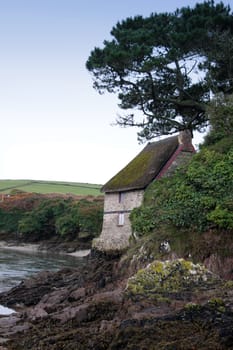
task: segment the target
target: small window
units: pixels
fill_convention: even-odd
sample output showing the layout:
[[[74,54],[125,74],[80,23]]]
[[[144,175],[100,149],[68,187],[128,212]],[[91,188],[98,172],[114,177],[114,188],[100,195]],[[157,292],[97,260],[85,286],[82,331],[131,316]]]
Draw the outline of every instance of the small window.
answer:
[[[118,217],[118,224],[119,226],[123,226],[124,224],[124,213],[120,213]]]
[[[125,196],[124,192],[119,192],[119,203],[122,203],[124,200],[124,194]]]

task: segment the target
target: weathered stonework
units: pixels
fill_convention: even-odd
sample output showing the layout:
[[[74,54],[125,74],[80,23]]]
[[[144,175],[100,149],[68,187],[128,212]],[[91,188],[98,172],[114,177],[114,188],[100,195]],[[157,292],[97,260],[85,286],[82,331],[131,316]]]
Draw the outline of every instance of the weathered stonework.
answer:
[[[179,135],[148,144],[129,164],[103,186],[102,190],[105,194],[104,209],[103,226],[101,234],[99,238],[93,240],[93,248],[106,253],[109,253],[121,251],[128,247],[130,237],[132,232],[129,218],[131,210],[142,205],[144,193],[146,188],[151,182],[155,181],[164,176],[171,176],[174,172],[176,168],[187,163],[195,151],[191,142],[191,133],[187,130],[183,130]]]
[[[114,211],[120,212],[124,211],[131,210],[136,207],[141,205],[144,193],[144,190],[139,190],[135,191],[127,191],[118,193],[106,193],[105,197],[104,208],[104,212],[106,213]]]
[[[143,199],[144,191],[140,190],[141,191],[132,191],[116,193],[107,193],[105,196],[104,209],[103,226],[102,231],[100,237],[94,240],[92,246],[96,249],[102,251],[120,251],[128,247],[129,243],[129,239],[131,235],[131,226],[129,218],[130,213],[132,209],[141,205]],[[119,224],[119,215],[123,215],[123,222]]]

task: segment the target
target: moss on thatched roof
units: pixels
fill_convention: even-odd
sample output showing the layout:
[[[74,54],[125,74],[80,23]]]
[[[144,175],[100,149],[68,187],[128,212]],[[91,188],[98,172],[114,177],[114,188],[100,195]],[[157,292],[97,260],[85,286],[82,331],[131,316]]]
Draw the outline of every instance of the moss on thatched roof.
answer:
[[[158,175],[160,171],[177,149],[179,145],[178,136],[174,136],[152,143],[148,143],[146,147],[124,168],[104,185],[102,188],[102,192],[115,192],[140,189],[143,189]]]

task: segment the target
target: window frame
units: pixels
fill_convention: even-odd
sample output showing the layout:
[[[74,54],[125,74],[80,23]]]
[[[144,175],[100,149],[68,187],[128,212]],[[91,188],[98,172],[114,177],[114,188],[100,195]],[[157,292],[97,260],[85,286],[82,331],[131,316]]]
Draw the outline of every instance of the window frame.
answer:
[[[119,192],[118,198],[118,202],[121,203],[123,203],[125,198],[125,192]]]
[[[125,214],[123,213],[119,213],[118,216],[118,226],[124,226],[125,222]]]

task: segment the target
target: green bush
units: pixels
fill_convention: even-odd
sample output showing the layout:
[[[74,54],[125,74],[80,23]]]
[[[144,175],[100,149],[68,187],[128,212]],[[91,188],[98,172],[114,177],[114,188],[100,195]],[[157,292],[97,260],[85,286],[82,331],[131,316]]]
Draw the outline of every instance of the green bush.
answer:
[[[23,217],[23,213],[22,210],[15,208],[11,211],[7,210],[2,210],[4,209],[0,208],[0,232],[9,233],[16,233],[18,228],[18,221]]]
[[[103,209],[103,205],[102,201],[95,200],[91,201],[85,200],[84,199],[79,201],[59,199],[47,199],[42,201],[38,206],[31,211],[26,213],[24,217],[19,221],[18,230],[23,235],[28,235],[36,237],[39,239],[44,238],[48,238],[54,235],[68,236],[77,236],[81,232],[86,232],[94,237],[100,233],[102,225]]]
[[[67,207],[63,215],[59,216],[56,220],[56,232],[62,236],[66,235],[70,235],[76,233],[77,235],[81,232],[84,233],[88,233],[92,238],[100,234],[102,226],[103,212],[103,206],[102,202],[96,201],[90,201],[83,199]]]
[[[207,112],[209,116],[210,122],[210,131],[205,138],[204,146],[215,144],[219,141],[225,138],[232,138],[233,134],[233,95],[226,95],[218,94],[213,100],[210,104]]]
[[[219,228],[228,229],[232,229],[233,227],[233,200],[229,205],[226,203],[224,208],[219,205],[215,206],[217,207],[207,215],[207,219],[211,222],[218,226]]]
[[[97,201],[90,202],[86,200],[82,200],[77,204],[78,214],[79,223],[81,232],[86,232],[90,234],[90,235],[94,237],[100,234],[102,227],[103,214],[103,210],[102,203],[101,203]]]
[[[62,236],[67,236],[65,235],[73,236],[80,232],[80,228],[79,223],[76,217],[70,213],[64,213],[63,215],[57,218],[55,223],[56,229],[56,233]]]
[[[231,141],[230,147],[226,153],[217,152],[217,143],[214,150],[204,148],[196,155],[195,155],[186,169],[181,169],[175,173],[173,177],[164,178],[151,184],[146,190],[144,203],[141,207],[134,210],[131,215],[132,225],[134,231],[143,234],[150,232],[160,225],[167,224],[171,224],[177,227],[191,228],[202,231],[214,226],[223,229],[233,229],[233,223],[232,211],[233,195],[233,146]]]
[[[19,222],[18,226],[18,230],[21,234],[25,235],[32,235],[37,236],[38,239],[45,238],[49,237],[55,234],[56,231],[55,224],[56,217],[63,213],[67,204],[64,200],[60,199],[53,200],[49,199],[44,199],[46,200],[42,200],[38,206],[29,212],[25,213],[25,215]]]
[[[155,228],[156,224],[156,218],[154,214],[154,207],[144,206],[142,206],[144,207],[136,208],[131,212],[130,217],[132,223],[132,227],[133,231],[135,231],[139,234],[145,234],[149,232]]]

